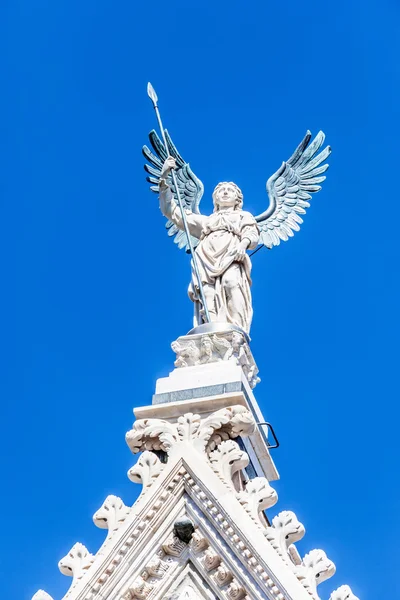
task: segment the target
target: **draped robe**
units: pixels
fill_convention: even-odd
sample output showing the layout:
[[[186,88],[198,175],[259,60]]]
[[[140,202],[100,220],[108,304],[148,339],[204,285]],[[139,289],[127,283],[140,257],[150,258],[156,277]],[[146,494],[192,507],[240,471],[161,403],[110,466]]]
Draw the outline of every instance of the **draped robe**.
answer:
[[[248,212],[238,209],[231,208],[217,211],[209,216],[191,213],[187,213],[187,222],[191,235],[200,240],[195,250],[200,277],[205,289],[209,292],[208,285],[214,290],[214,297],[210,301],[210,293],[207,293],[207,304],[212,320],[220,322],[228,322],[236,325],[245,331],[249,332],[252,318],[251,281],[251,262],[249,256],[245,255],[244,260],[240,262],[236,260],[236,255],[242,240],[247,238],[249,242],[249,249],[255,248],[259,240],[259,229],[253,216]],[[160,209],[179,229],[184,229],[180,209],[172,198],[172,191],[168,188],[160,191]],[[192,259],[192,278],[189,288],[189,297],[196,303],[200,302],[198,282],[194,269]]]

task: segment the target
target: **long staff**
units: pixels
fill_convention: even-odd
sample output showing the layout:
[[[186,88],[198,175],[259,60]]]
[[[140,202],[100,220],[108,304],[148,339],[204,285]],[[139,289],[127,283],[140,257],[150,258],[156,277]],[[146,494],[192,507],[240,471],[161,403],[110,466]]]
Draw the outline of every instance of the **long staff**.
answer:
[[[197,258],[192,243],[186,216],[181,197],[175,172],[176,171],[172,170],[172,179],[176,191],[176,195],[181,213],[184,229],[187,239],[187,241],[191,254],[195,272],[198,284],[200,296],[207,322],[210,323],[211,321],[205,298],[203,286],[200,276],[198,267]],[[170,154],[169,149],[158,106],[158,97],[151,83],[149,81],[147,88],[148,95],[152,101],[156,114],[163,140],[167,155],[168,157]]]

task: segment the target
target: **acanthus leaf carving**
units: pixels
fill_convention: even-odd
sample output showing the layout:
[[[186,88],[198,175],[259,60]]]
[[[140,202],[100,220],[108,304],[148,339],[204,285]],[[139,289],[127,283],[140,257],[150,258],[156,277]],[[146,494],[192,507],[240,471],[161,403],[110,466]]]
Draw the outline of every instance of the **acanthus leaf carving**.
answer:
[[[73,578],[71,587],[81,578],[90,567],[94,561],[94,557],[82,543],[76,543],[71,549],[68,554],[59,561],[58,566],[61,573],[65,575]]]
[[[32,598],[32,600],[53,600],[53,599],[48,593],[43,590],[38,590],[34,595]]]
[[[349,585],[342,585],[330,595],[330,600],[359,600],[359,598],[354,595]]]
[[[237,331],[230,332],[211,333],[200,336],[193,335],[182,336],[171,344],[171,348],[176,354],[176,359],[174,363],[176,368],[182,368],[223,361],[233,361],[241,367],[252,389],[261,380],[258,376],[258,369],[245,336]]]
[[[294,567],[294,571],[300,581],[309,592],[318,599],[317,586],[331,577],[335,574],[336,568],[333,562],[329,559],[324,551],[319,549],[315,549],[306,554],[301,565]]]
[[[145,450],[140,456],[136,464],[128,470],[128,477],[132,482],[141,483],[143,487],[142,492],[149,488],[162,471],[163,465],[157,455],[153,452]]]
[[[305,534],[305,528],[298,520],[295,514],[291,511],[282,511],[272,519],[272,526],[267,528],[264,533],[264,534],[268,540],[281,557],[287,562],[289,557],[297,564],[297,560],[293,560],[293,555],[290,551],[293,544],[303,538]]]
[[[232,440],[228,440],[220,443],[215,450],[210,453],[209,458],[212,468],[219,475],[222,480],[234,490],[235,489],[233,479],[235,473],[246,467],[249,463],[249,458],[246,452],[242,451],[237,443]]]
[[[145,450],[161,450],[168,451],[174,443],[178,442],[179,438],[177,433],[176,426],[163,419],[140,419],[135,422],[133,428],[126,433],[126,441],[133,454]]]
[[[239,501],[254,520],[260,525],[264,525],[264,523],[260,517],[261,512],[277,503],[278,497],[277,493],[270,485],[267,479],[263,477],[256,477],[248,482],[244,491],[237,492],[237,497]]]
[[[256,427],[254,419],[250,412],[244,407],[240,405],[221,409],[202,419],[198,414],[188,413],[179,417],[175,424],[162,419],[143,419],[135,422],[132,429],[126,435],[126,441],[132,452],[136,453],[145,450],[162,450],[170,453],[173,446],[180,442],[190,441],[197,450],[201,452],[214,450],[221,440],[242,436],[251,435]]]
[[[130,511],[130,507],[127,507],[119,497],[110,494],[105,500],[100,508],[93,516],[93,521],[96,526],[103,529],[108,529],[106,540],[110,538],[113,534],[125,520]]]

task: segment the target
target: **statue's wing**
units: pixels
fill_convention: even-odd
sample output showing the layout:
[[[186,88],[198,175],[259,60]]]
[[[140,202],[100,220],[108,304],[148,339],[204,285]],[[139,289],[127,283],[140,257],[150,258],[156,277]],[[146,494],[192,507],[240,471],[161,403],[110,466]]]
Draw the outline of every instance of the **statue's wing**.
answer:
[[[203,194],[204,188],[202,183],[193,172],[189,164],[185,162],[179,153],[166,130],[165,132],[170,154],[175,159],[177,167],[175,172],[181,200],[186,211],[199,214],[199,205]],[[159,181],[162,167],[164,162],[168,156],[163,143],[155,131],[153,130],[149,133],[149,138],[153,151],[146,146],[143,146],[143,154],[150,164],[146,164],[144,168],[149,175],[146,180],[151,184],[150,188],[154,193],[159,193]],[[178,229],[172,221],[168,220],[166,226],[169,236],[175,236],[174,240],[178,247],[189,250],[185,232]],[[178,203],[176,190],[171,176],[169,176],[168,183],[172,191],[175,202]],[[194,249],[200,241],[192,236],[191,238]]]
[[[308,130],[306,135],[291,157],[269,178],[266,185],[270,203],[266,211],[255,217],[261,232],[260,242],[269,248],[280,244],[281,240],[286,241],[294,235],[293,231],[298,231],[303,220],[299,215],[304,214],[310,205],[311,193],[318,192],[321,188],[320,184],[327,178],[323,175],[328,168],[329,164],[321,164],[327,159],[332,149],[328,146],[320,152],[319,151],[325,140],[324,132],[320,131],[310,145],[311,134]]]

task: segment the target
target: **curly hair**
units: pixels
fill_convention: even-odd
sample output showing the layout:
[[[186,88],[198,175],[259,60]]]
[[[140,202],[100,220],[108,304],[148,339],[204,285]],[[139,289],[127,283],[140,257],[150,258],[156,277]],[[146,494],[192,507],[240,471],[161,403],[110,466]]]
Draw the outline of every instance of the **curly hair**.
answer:
[[[229,185],[233,187],[236,193],[236,202],[235,209],[242,209],[243,205],[243,194],[240,188],[233,182],[220,182],[215,188],[212,195],[214,206],[214,212],[217,212],[219,210],[219,206],[217,203],[216,196],[218,191],[221,187],[225,185]]]

